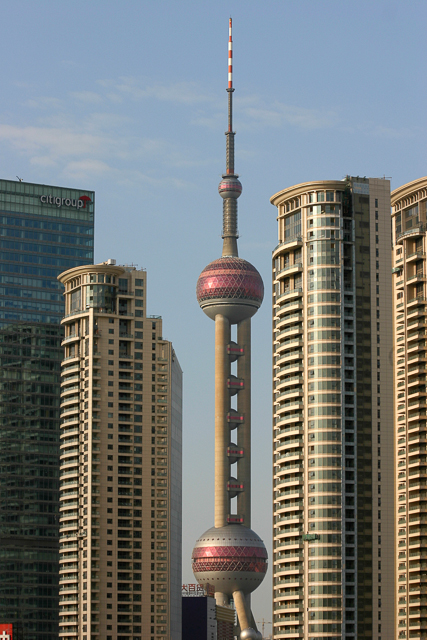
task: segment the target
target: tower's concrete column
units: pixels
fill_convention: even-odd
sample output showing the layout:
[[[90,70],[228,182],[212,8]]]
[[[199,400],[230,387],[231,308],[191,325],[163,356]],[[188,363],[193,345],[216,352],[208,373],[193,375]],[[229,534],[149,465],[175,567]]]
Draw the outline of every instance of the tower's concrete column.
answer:
[[[237,513],[244,518],[243,525],[249,528],[251,527],[251,319],[245,319],[238,324],[237,329],[237,341],[240,347],[244,347],[244,354],[238,359],[237,368],[237,375],[244,380],[244,388],[238,392],[238,411],[244,414],[244,422],[238,429],[237,444],[243,448],[245,456],[237,461],[237,474],[238,480],[244,484],[244,491],[238,494],[237,499]]]
[[[222,527],[227,525],[227,517],[230,512],[230,503],[227,485],[229,478],[229,462],[227,454],[227,447],[229,443],[229,428],[227,417],[230,401],[230,395],[227,386],[227,379],[230,374],[230,360],[227,351],[227,346],[231,339],[230,324],[228,318],[218,313],[215,318],[215,527]]]

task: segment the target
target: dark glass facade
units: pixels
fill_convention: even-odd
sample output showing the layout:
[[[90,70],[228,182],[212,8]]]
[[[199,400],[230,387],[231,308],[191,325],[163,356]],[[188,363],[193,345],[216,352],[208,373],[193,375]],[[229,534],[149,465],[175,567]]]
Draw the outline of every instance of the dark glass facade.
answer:
[[[60,362],[63,354],[61,343],[63,335],[60,321],[64,314],[62,287],[56,277],[67,268],[93,263],[94,205],[95,196],[93,192],[19,182],[0,180],[0,621],[18,624],[27,640],[57,640],[58,633],[60,585],[58,539],[59,489]]]

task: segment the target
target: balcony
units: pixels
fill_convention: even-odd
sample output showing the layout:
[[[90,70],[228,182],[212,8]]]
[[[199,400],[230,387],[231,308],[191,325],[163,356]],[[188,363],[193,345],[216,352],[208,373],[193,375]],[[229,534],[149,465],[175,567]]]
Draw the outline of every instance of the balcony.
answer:
[[[302,301],[299,297],[292,300],[279,305],[275,305],[274,309],[274,313],[275,317],[282,317],[291,312],[296,310],[300,310],[304,307]]]
[[[302,296],[302,287],[301,287],[286,291],[282,293],[276,297],[274,306],[279,305],[279,304],[292,298],[296,298],[297,297]]]
[[[285,241],[281,242],[277,245],[273,251],[273,259],[277,257],[284,249],[288,248],[301,247],[303,244],[303,240],[301,235],[291,237]]]
[[[294,273],[296,273],[302,270],[303,266],[302,262],[298,262],[293,264],[285,266],[285,267],[278,272],[277,272],[275,276],[275,280],[280,280],[284,277]]]
[[[409,299],[407,302],[407,307],[413,307],[421,304],[425,304],[427,301],[427,300],[425,297],[421,296],[415,298]]]
[[[420,236],[424,234],[426,230],[426,224],[424,223],[417,222],[415,227],[406,230],[397,235],[396,244],[403,244],[403,240],[407,238]]]
[[[278,391],[290,385],[303,385],[304,379],[302,376],[291,376],[277,380],[276,381],[275,386],[275,390]]]
[[[280,344],[281,339],[286,336],[295,336],[303,333],[303,328],[302,324],[295,324],[288,327],[279,332],[274,335],[274,344],[276,345]]]
[[[275,323],[275,329],[280,330],[284,326],[291,324],[302,324],[303,320],[303,314],[299,313],[292,313],[279,318]]]

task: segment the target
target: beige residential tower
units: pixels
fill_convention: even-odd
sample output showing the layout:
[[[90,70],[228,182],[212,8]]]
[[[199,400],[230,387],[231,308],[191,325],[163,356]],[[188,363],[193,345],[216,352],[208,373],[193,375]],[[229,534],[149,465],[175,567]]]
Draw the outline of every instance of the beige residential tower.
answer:
[[[307,182],[282,190],[270,199],[278,212],[279,242],[273,252],[274,561],[273,638],[337,639],[370,638],[385,640],[393,639],[393,548],[394,509],[393,488],[392,351],[390,211],[390,188],[388,180],[347,177],[344,181]]]
[[[61,371],[60,561],[60,638],[70,640],[181,640],[181,435],[182,373],[171,343],[162,337],[162,318],[146,315],[146,272],[132,267],[118,266],[111,260],[102,264],[79,267],[64,272],[59,278],[65,286],[64,355]]]

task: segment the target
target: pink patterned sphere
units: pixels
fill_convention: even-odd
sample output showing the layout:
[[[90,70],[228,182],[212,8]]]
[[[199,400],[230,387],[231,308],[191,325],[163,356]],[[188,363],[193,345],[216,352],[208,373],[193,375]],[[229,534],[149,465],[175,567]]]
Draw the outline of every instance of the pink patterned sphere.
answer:
[[[254,531],[242,525],[231,524],[220,528],[213,527],[204,533],[197,541],[194,547],[192,557],[192,567],[195,577],[200,584],[213,586],[217,591],[231,596],[237,590],[241,590],[246,594],[251,593],[261,584],[267,571],[268,558],[266,549],[262,540]]]
[[[232,325],[254,315],[262,303],[264,292],[263,281],[258,271],[248,262],[238,257],[224,256],[212,262],[203,270],[198,279],[196,291],[198,301],[201,308],[213,320],[218,313],[227,317]]]

